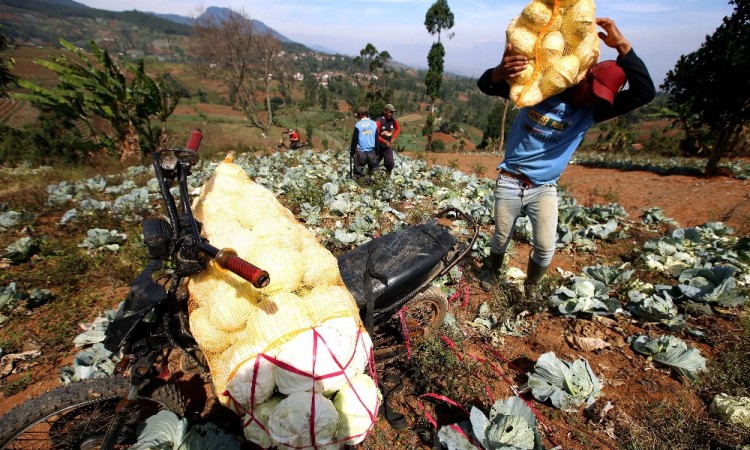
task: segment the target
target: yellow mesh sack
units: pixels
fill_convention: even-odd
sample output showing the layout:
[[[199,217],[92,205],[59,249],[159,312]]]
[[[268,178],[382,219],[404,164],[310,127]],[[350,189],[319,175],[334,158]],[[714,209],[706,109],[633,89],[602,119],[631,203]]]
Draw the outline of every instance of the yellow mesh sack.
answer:
[[[372,342],[363,327],[355,301],[341,279],[336,258],[266,189],[252,181],[241,167],[227,160],[218,166],[213,176],[203,187],[193,206],[195,218],[203,223],[203,234],[215,248],[234,248],[239,256],[270,273],[270,284],[259,290],[247,281],[211,262],[206,270],[191,278],[188,285],[190,294],[189,319],[193,335],[206,356],[218,398],[242,417],[246,438],[264,448],[336,448],[361,443],[374,427],[380,402],[372,356]]]
[[[229,380],[242,365],[264,352],[269,352],[300,333],[334,318],[351,318],[361,328],[357,304],[341,279],[336,258],[316,240],[315,236],[296,220],[291,212],[284,208],[268,190],[252,181],[240,166],[226,161],[217,167],[215,173],[202,189],[193,206],[196,219],[203,223],[203,235],[217,248],[234,248],[239,256],[268,272],[271,280],[268,286],[259,290],[245,280],[211,262],[206,270],[191,278],[188,285],[190,296],[190,326],[194,337],[205,353],[217,393],[223,393]]]
[[[576,84],[584,77],[588,69],[598,61],[600,44],[595,21],[595,7],[594,0],[532,0],[517,17],[512,19],[506,31],[506,41],[512,45],[512,53],[525,55],[529,61],[527,68],[516,78],[510,81],[511,86],[510,97],[518,107],[531,106]]]

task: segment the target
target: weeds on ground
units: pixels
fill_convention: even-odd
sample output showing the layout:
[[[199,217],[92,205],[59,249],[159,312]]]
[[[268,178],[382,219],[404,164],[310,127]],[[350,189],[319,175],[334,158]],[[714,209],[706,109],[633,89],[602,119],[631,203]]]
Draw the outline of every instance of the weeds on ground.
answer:
[[[479,369],[477,361],[465,357],[461,342],[453,342],[456,348],[453,348],[439,337],[433,335],[415,348],[412,357],[413,363],[419,368],[426,384],[425,388],[429,392],[438,393],[460,404],[466,404],[485,394],[484,387],[476,375]]]
[[[593,205],[597,203],[596,200],[598,198],[602,198],[605,202],[610,203],[619,203],[619,196],[613,191],[611,187],[606,191],[604,191],[598,187],[593,187],[589,192],[589,204]]]
[[[19,376],[15,377],[11,380],[5,380],[1,385],[0,391],[4,396],[8,397],[20,392],[24,390],[31,384],[33,380],[32,374],[29,370]]]
[[[322,182],[317,179],[305,179],[303,185],[288,190],[284,196],[283,202],[294,214],[299,214],[300,210],[300,205],[307,203],[314,207],[323,207],[325,204],[324,192],[322,188]]]
[[[699,394],[706,402],[710,402],[716,394],[723,393],[733,396],[750,397],[750,353],[750,315],[746,315],[738,321],[738,328],[732,332],[726,332],[721,335],[722,342],[717,343],[718,352],[716,356],[708,361],[707,371],[701,378]]]
[[[631,450],[714,449],[734,449],[750,444],[750,430],[720,421],[708,412],[708,406],[717,394],[722,393],[737,397],[750,397],[750,351],[750,317],[746,316],[739,321],[739,328],[733,333],[724,331],[720,336],[722,340],[716,346],[719,350],[714,358],[709,359],[706,371],[701,375],[698,393],[704,403],[704,407],[697,411],[686,402],[676,399],[672,402],[651,403],[642,408],[649,413],[637,418],[631,418],[625,423],[619,438],[625,449]]]
[[[481,178],[484,174],[486,170],[486,168],[481,164],[478,163],[473,166],[472,170],[477,176]]]
[[[666,401],[645,403],[641,411],[645,413],[636,418],[631,417],[621,420],[621,426],[617,427],[618,439],[624,449],[629,450],[702,450],[706,449],[721,450],[730,450],[740,448],[742,444],[748,444],[747,430],[741,430],[737,427],[717,422],[707,416],[705,409],[696,411],[690,407],[690,402],[674,399],[674,403]]]

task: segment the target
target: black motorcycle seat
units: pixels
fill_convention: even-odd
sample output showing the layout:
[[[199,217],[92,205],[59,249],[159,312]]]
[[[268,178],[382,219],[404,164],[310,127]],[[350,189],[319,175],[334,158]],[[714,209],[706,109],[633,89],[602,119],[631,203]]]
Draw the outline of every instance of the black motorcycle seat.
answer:
[[[375,310],[379,309],[408,294],[418,288],[433,276],[433,271],[455,243],[455,239],[435,220],[426,223],[406,228],[374,239],[339,256],[338,265],[343,281],[353,296],[360,309],[367,305],[365,274],[369,271]]]

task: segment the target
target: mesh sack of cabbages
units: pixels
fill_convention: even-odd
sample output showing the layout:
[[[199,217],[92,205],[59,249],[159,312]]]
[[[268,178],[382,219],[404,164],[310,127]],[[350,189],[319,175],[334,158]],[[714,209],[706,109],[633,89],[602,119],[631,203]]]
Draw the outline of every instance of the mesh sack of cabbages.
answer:
[[[259,290],[243,279],[211,262],[206,270],[190,279],[190,329],[207,358],[216,392],[223,403],[242,416],[246,438],[263,447],[312,448],[338,448],[363,441],[374,425],[380,401],[372,358],[372,342],[362,325],[355,301],[341,279],[336,258],[265,188],[251,180],[240,166],[227,161],[219,165],[194,204],[195,217],[203,223],[202,234],[217,248],[234,248],[240,256],[270,273],[270,284]]]
[[[512,45],[512,53],[525,55],[529,62],[527,68],[516,78],[509,81],[511,85],[510,97],[518,107],[534,105],[580,82],[589,68],[597,63],[600,53],[600,45],[595,20],[595,7],[594,0],[532,0],[519,15],[511,20],[506,32],[506,41]]]

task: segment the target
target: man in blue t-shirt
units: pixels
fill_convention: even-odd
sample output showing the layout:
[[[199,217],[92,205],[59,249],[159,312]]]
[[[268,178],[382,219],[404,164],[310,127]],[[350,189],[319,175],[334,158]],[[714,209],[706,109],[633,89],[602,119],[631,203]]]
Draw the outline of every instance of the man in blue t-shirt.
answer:
[[[357,182],[363,176],[365,167],[368,167],[368,173],[365,182],[369,183],[373,174],[379,166],[375,150],[377,131],[377,123],[368,117],[368,112],[366,107],[359,107],[355,116],[360,120],[355,125],[353,132],[350,149],[350,157],[354,157],[354,178]]]
[[[557,235],[558,208],[556,183],[587,130],[594,124],[623,114],[646,104],[655,97],[654,84],[643,62],[633,51],[629,42],[610,18],[597,18],[596,23],[605,31],[597,33],[604,43],[618,52],[617,61],[605,61],[593,66],[580,83],[535,105],[520,109],[508,136],[505,158],[498,166],[499,174],[496,182],[494,215],[495,225],[488,262],[479,277],[483,289],[490,290],[500,278],[504,257],[518,217],[525,212],[532,225],[532,248],[527,270],[525,289],[528,299],[539,302],[538,284],[544,275],[553,257]],[[477,82],[479,89],[486,94],[509,98],[510,87],[507,81],[517,77],[527,66],[528,61],[525,56],[513,54],[512,49],[508,44],[500,64],[486,71]],[[627,81],[629,88],[621,91]]]

